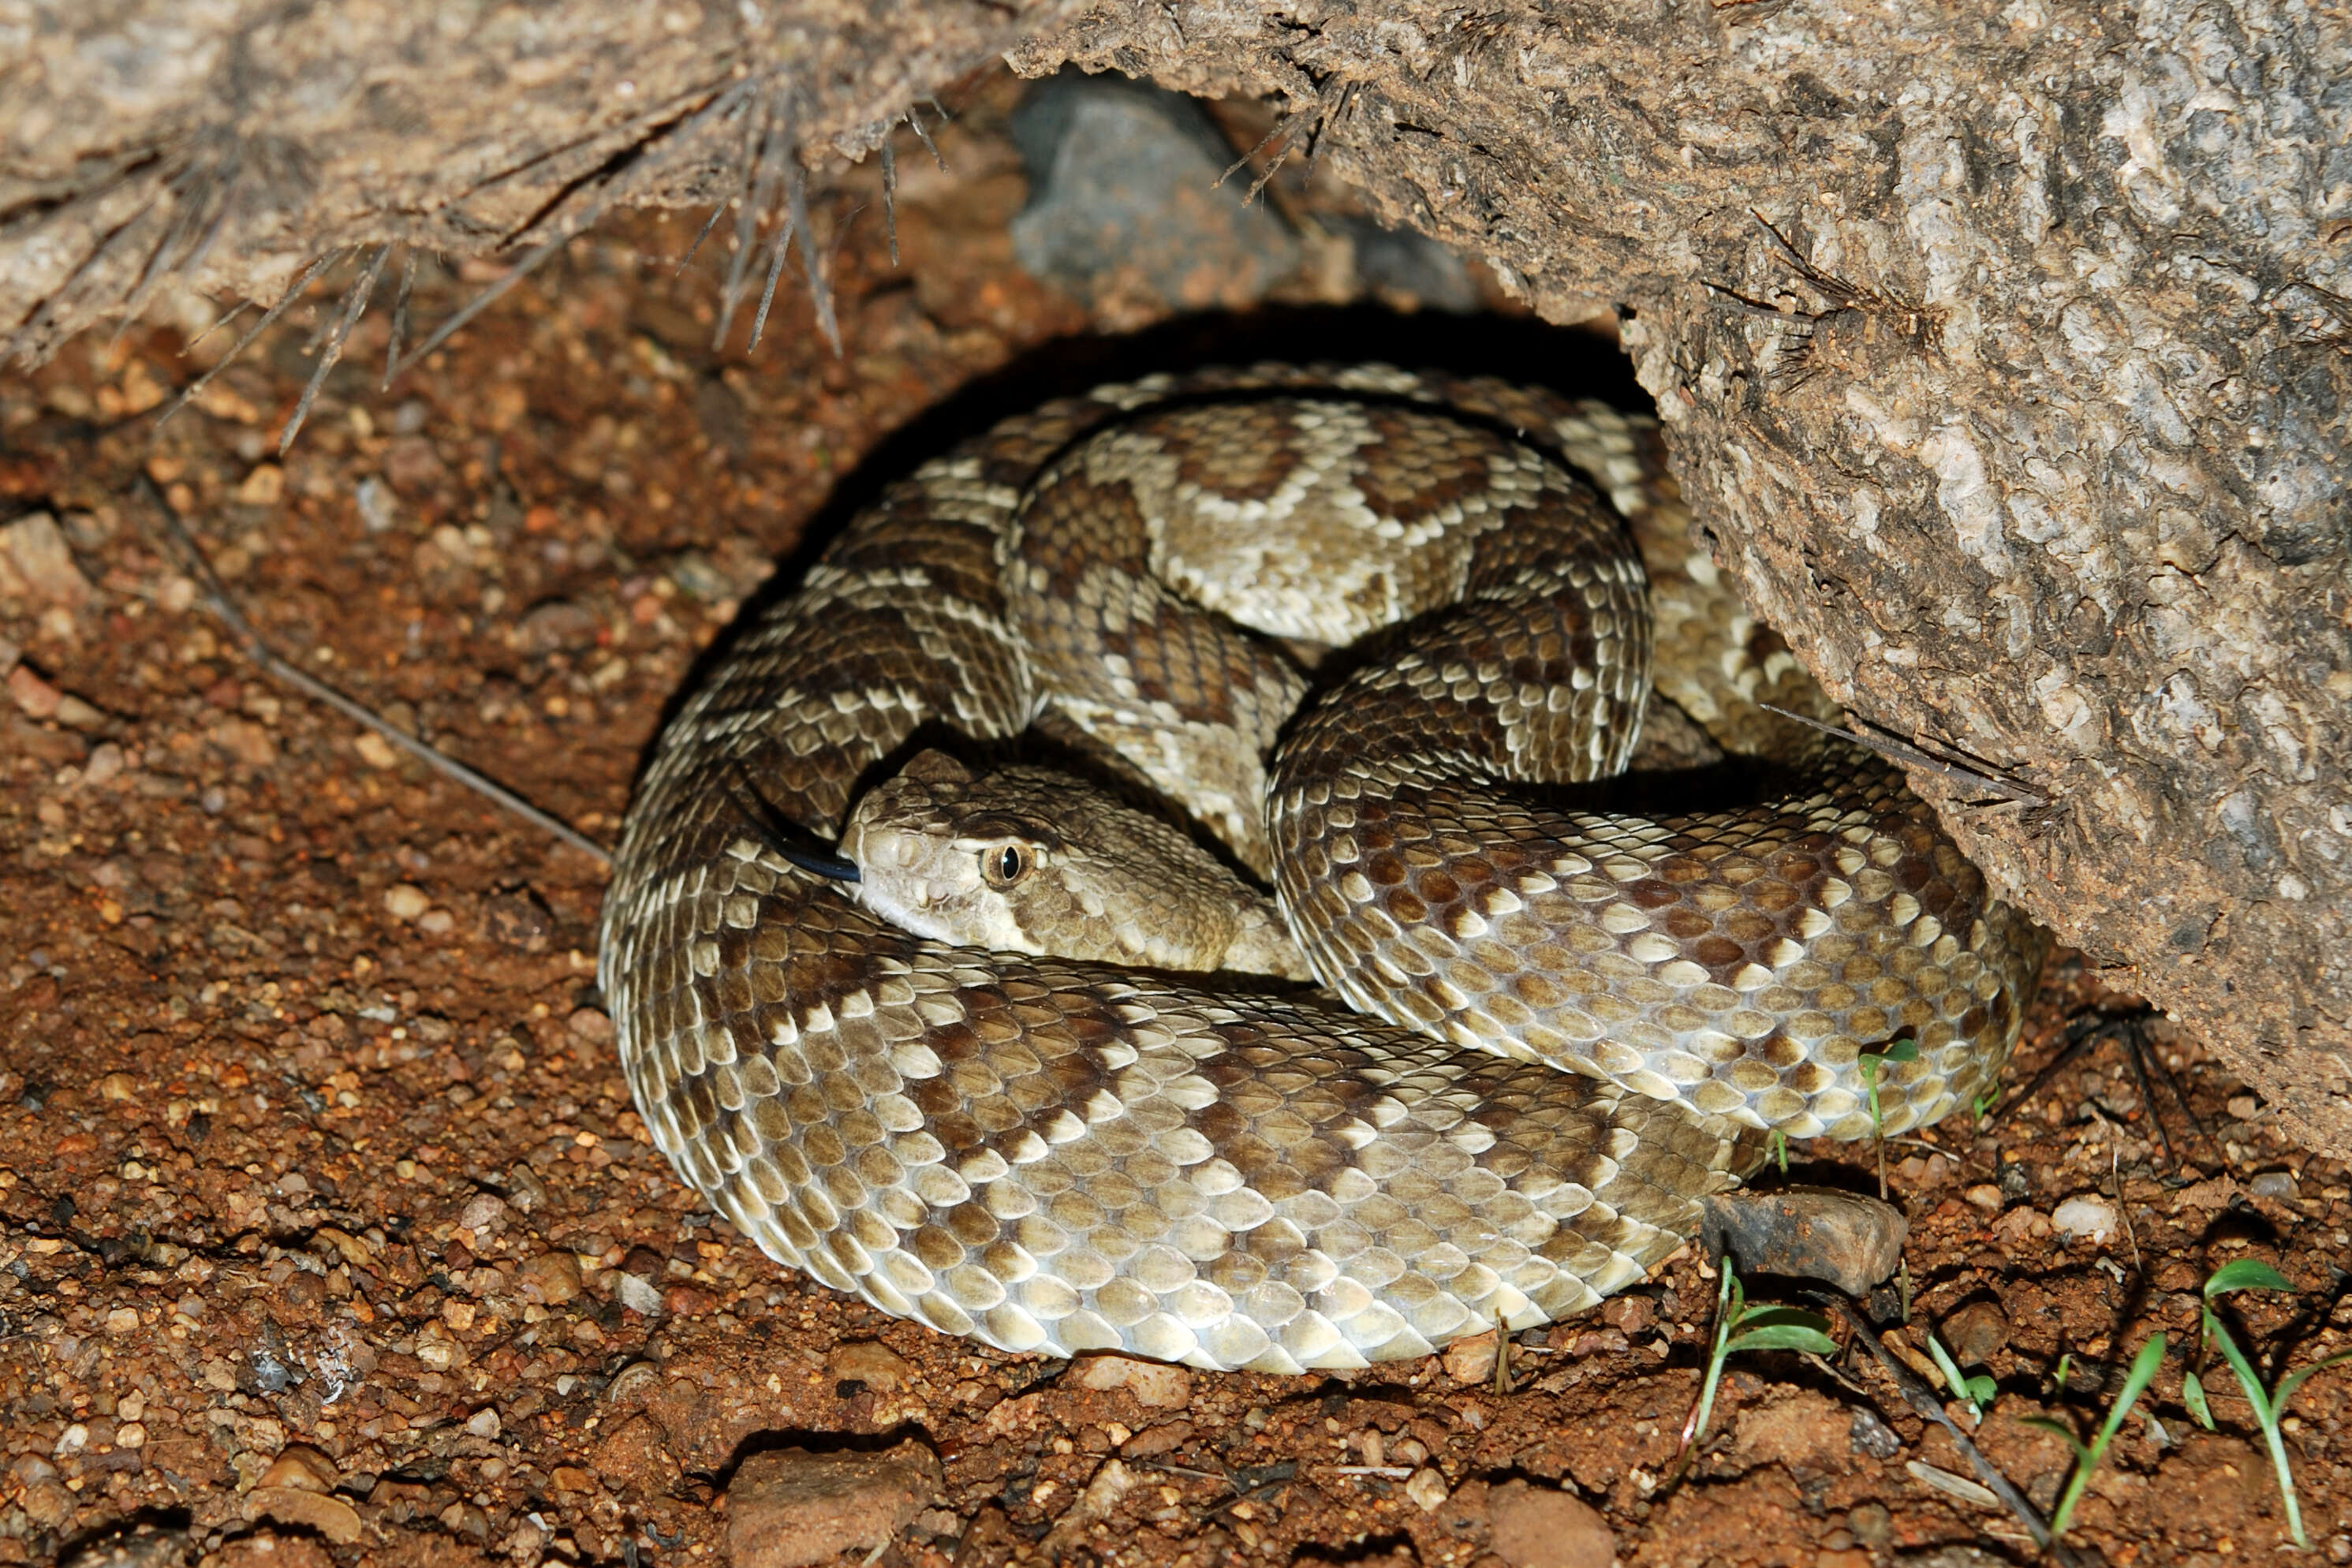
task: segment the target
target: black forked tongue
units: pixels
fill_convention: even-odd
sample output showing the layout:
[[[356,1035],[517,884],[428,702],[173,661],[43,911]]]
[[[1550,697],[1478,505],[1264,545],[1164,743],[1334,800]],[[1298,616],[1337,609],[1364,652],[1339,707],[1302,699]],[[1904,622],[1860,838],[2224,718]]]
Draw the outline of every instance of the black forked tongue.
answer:
[[[862,880],[856,863],[835,852],[812,846],[804,830],[783,816],[761,791],[740,757],[734,759],[735,782],[742,786],[740,791],[730,784],[729,796],[747,824],[768,848],[802,870],[833,880],[853,884]]]
[[[774,842],[770,846],[782,858],[800,868],[822,877],[846,883],[858,883],[861,879],[860,870],[855,862],[838,854],[802,847],[784,842]]]

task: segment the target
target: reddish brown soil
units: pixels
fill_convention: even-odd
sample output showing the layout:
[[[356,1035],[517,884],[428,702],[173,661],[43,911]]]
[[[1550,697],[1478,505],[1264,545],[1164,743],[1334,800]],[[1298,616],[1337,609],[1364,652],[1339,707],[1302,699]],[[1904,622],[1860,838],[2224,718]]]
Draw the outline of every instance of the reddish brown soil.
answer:
[[[639,756],[696,658],[772,568],[893,468],[1052,387],[1195,357],[1314,349],[1579,375],[1577,337],[1536,327],[1295,315],[1071,348],[1086,313],[1016,271],[1003,230],[1023,184],[983,115],[949,140],[959,178],[911,177],[899,206],[900,271],[869,207],[835,258],[846,352],[825,353],[791,287],[759,352],[712,353],[715,253],[670,276],[697,223],[641,220],[582,241],[383,395],[383,310],[368,318],[287,460],[273,458],[323,301],[299,310],[160,431],[155,405],[226,345],[152,321],[0,386],[0,518],[55,511],[93,589],[81,605],[0,599],[0,635],[26,661],[0,731],[0,1564],[68,1557],[143,1523],[158,1557],[246,1563],[680,1563],[725,1555],[726,1482],[746,1445],[927,1438],[944,1460],[946,1494],[883,1562],[997,1563],[1036,1542],[1117,1447],[1143,1480],[1086,1540],[1117,1563],[1475,1561],[1490,1552],[1486,1496],[1512,1476],[1571,1486],[1603,1511],[1630,1563],[1856,1566],[1954,1542],[2030,1559],[2014,1521],[1934,1489],[1906,1465],[1967,1473],[1949,1439],[1906,1412],[1869,1359],[1742,1358],[1690,1483],[1658,1499],[1696,1384],[1713,1288],[1695,1257],[1594,1318],[1530,1337],[1507,1396],[1422,1361],[1332,1379],[1193,1374],[1181,1407],[1076,1388],[1057,1365],[939,1338],[785,1274],[698,1207],[632,1113],[592,986],[597,866],[256,674],[161,552],[135,476],[152,477],[281,650],[583,826],[612,837]],[[1971,1301],[2006,1315],[1984,1450],[2045,1506],[2064,1474],[2063,1445],[2017,1418],[2057,1413],[2088,1430],[2105,1403],[2091,1386],[2155,1331],[2184,1342],[2205,1273],[2241,1256],[2275,1262],[2299,1294],[2241,1297],[2243,1330],[2299,1363],[2344,1343],[2347,1171],[2294,1151],[2198,1047],[2154,1030],[2218,1143],[2195,1141],[2169,1103],[2172,1163],[2116,1045],[2096,1047],[1989,1132],[1948,1126],[1889,1152],[1913,1226],[1911,1344]],[[2135,1415],[2079,1512],[2074,1539],[2118,1565],[2269,1558],[2284,1531],[2245,1402],[2216,1376],[2217,1436],[2186,1419],[2176,1357],[2152,1395],[2167,1446]],[[2309,1384],[2287,1438],[2321,1557],[2352,1562],[2352,1373]],[[2015,1081],[2047,1060],[2067,1018],[2126,1004],[2063,955],[2048,975]],[[270,1516],[253,1490],[288,1443],[326,1455],[332,1496]],[[2130,1233],[2069,1245],[2048,1218],[2077,1194],[2122,1197]],[[426,269],[411,313],[430,324],[496,274]],[[1798,1149],[1846,1185],[1869,1180],[1867,1150]],[[1432,1508],[1364,1464],[1438,1473]],[[1900,1448],[1875,1458],[1857,1436],[1858,1410],[1883,1415]],[[94,708],[41,718],[38,683]]]

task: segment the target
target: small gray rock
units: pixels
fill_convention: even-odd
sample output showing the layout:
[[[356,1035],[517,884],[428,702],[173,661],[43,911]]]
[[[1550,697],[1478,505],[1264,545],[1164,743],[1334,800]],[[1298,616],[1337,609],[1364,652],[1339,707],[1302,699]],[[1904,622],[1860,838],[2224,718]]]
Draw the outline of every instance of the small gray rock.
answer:
[[[1706,1201],[1701,1237],[1713,1250],[1731,1255],[1742,1270],[1820,1279],[1857,1299],[1895,1272],[1907,1232],[1907,1219],[1892,1205],[1866,1196],[1831,1189],[1795,1186],[1768,1194],[1739,1193],[1712,1196]]]
[[[1853,1409],[1849,1426],[1850,1444],[1853,1451],[1881,1460],[1891,1458],[1902,1449],[1902,1439],[1875,1412],[1864,1407]]]
[[[1233,154],[1198,104],[1184,96],[1121,78],[1065,71],[1034,88],[1013,118],[1011,130],[1030,173],[1031,200],[1011,226],[1016,257],[1026,270],[1095,304],[1148,301],[1170,310],[1239,309],[1258,298],[1298,266],[1299,244],[1281,217],[1262,202],[1244,206],[1245,178],[1213,189]]]

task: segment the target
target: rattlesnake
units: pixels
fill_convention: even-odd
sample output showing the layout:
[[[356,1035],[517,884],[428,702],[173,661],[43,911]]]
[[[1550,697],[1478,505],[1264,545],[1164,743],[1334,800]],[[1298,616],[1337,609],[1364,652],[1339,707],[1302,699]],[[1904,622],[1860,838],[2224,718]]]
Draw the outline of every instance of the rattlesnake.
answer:
[[[2042,941],[1972,869],[1890,769],[1760,710],[1755,698],[1827,716],[1828,704],[1696,550],[1646,424],[1504,383],[1361,368],[1262,367],[1111,386],[1011,419],[888,490],[722,653],[664,733],[629,814],[604,919],[600,972],[639,1110],[680,1173],[769,1254],[895,1314],[1019,1352],[1116,1349],[1204,1366],[1292,1372],[1421,1354],[1461,1334],[1558,1318],[1633,1281],[1695,1227],[1699,1203],[1761,1162],[1765,1132],[1867,1134],[1864,1055],[1907,1037],[1917,1060],[1873,1059],[1881,1131],[1932,1121],[1990,1082],[2015,1037]],[[859,793],[930,741],[1001,742],[1034,725],[1139,779],[1189,785],[1182,810],[1276,887],[1321,979],[1381,1024],[1318,1003],[1156,973],[941,944],[886,924],[800,867],[790,836],[830,842]],[[1660,692],[1735,751],[1780,754],[1731,805],[1644,816],[1591,784],[1627,761],[1654,637]],[[1289,716],[1309,678],[1283,648],[1181,606],[1150,574],[1224,614],[1223,582],[1287,584],[1297,615],[1268,629],[1307,656],[1390,619],[1454,640],[1344,652],[1314,677],[1344,697]],[[1497,795],[1483,773],[1496,758],[1549,784]],[[1297,542],[1318,517],[1349,541],[1320,555]],[[1637,523],[1641,556],[1571,468]]]

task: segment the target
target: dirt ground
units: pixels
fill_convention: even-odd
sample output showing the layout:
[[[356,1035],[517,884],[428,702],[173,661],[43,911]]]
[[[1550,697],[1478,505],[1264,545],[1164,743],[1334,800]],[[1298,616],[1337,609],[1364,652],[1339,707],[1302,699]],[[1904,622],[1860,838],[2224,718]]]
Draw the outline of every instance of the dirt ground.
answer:
[[[257,674],[159,542],[143,473],[286,655],[600,837],[613,837],[640,756],[696,659],[778,567],[909,461],[1054,389],[1203,359],[1306,353],[1446,362],[1624,396],[1630,384],[1603,339],[1508,316],[1393,316],[1323,279],[1243,316],[1156,322],[1132,301],[1079,305],[1020,271],[1004,229],[1025,188],[984,101],[945,138],[952,180],[908,165],[893,269],[877,202],[829,205],[845,353],[827,352],[790,282],[758,352],[710,350],[723,252],[676,271],[700,219],[636,217],[575,243],[388,392],[376,390],[390,317],[372,312],[283,461],[274,444],[305,383],[326,297],[297,310],[160,429],[161,408],[234,338],[186,304],[0,384],[0,525],[51,513],[63,548],[0,586],[0,1560],[258,1564],[677,1563],[727,1556],[728,1487],[744,1454],[786,1442],[853,1452],[919,1437],[942,1461],[941,1492],[878,1562],[983,1564],[1033,1554],[1115,1452],[1139,1481],[1107,1516],[1049,1549],[1122,1563],[1544,1562],[1496,1530],[1516,1481],[1571,1490],[1601,1512],[1626,1563],[1841,1567],[2034,1558],[2017,1522],[1936,1485],[1969,1466],[1856,1349],[1832,1363],[1778,1354],[1738,1358],[1691,1480],[1661,1492],[1698,1380],[1715,1286],[1696,1255],[1590,1318],[1520,1336],[1508,1394],[1433,1359],[1328,1378],[1190,1374],[1172,1389],[1087,1388],[1063,1365],[940,1338],[782,1272],[697,1205],[632,1113],[593,983],[598,866]],[[1930,1329],[1980,1356],[2001,1389],[1976,1439],[2038,1504],[2056,1496],[2069,1455],[2029,1414],[2094,1428],[2131,1352],[2158,1331],[2176,1348],[2077,1511],[2073,1544],[2114,1564],[2268,1560],[2285,1540],[2271,1466],[2228,1374],[2208,1376],[2220,1433],[2200,1432],[2180,1403],[2200,1280],[2239,1257],[2276,1264],[2297,1293],[2238,1295],[2240,1334],[2298,1364],[2347,1342],[2348,1173],[2282,1142],[2263,1107],[2160,1022],[2144,1030],[2209,1132],[2142,1089],[2114,1038],[2085,1051],[1995,1126],[1944,1126],[1887,1152],[1911,1224],[1908,1326],[1891,1290],[1873,1305],[1915,1358]],[[2319,1556],[2352,1563],[2352,1370],[2306,1384],[2285,1437]],[[2065,952],[2050,966],[2011,1083],[2030,1082],[2073,1022],[2133,1010]],[[500,274],[425,266],[409,312],[428,327]],[[1853,1187],[1874,1181],[1867,1148],[1798,1147],[1798,1173]]]

